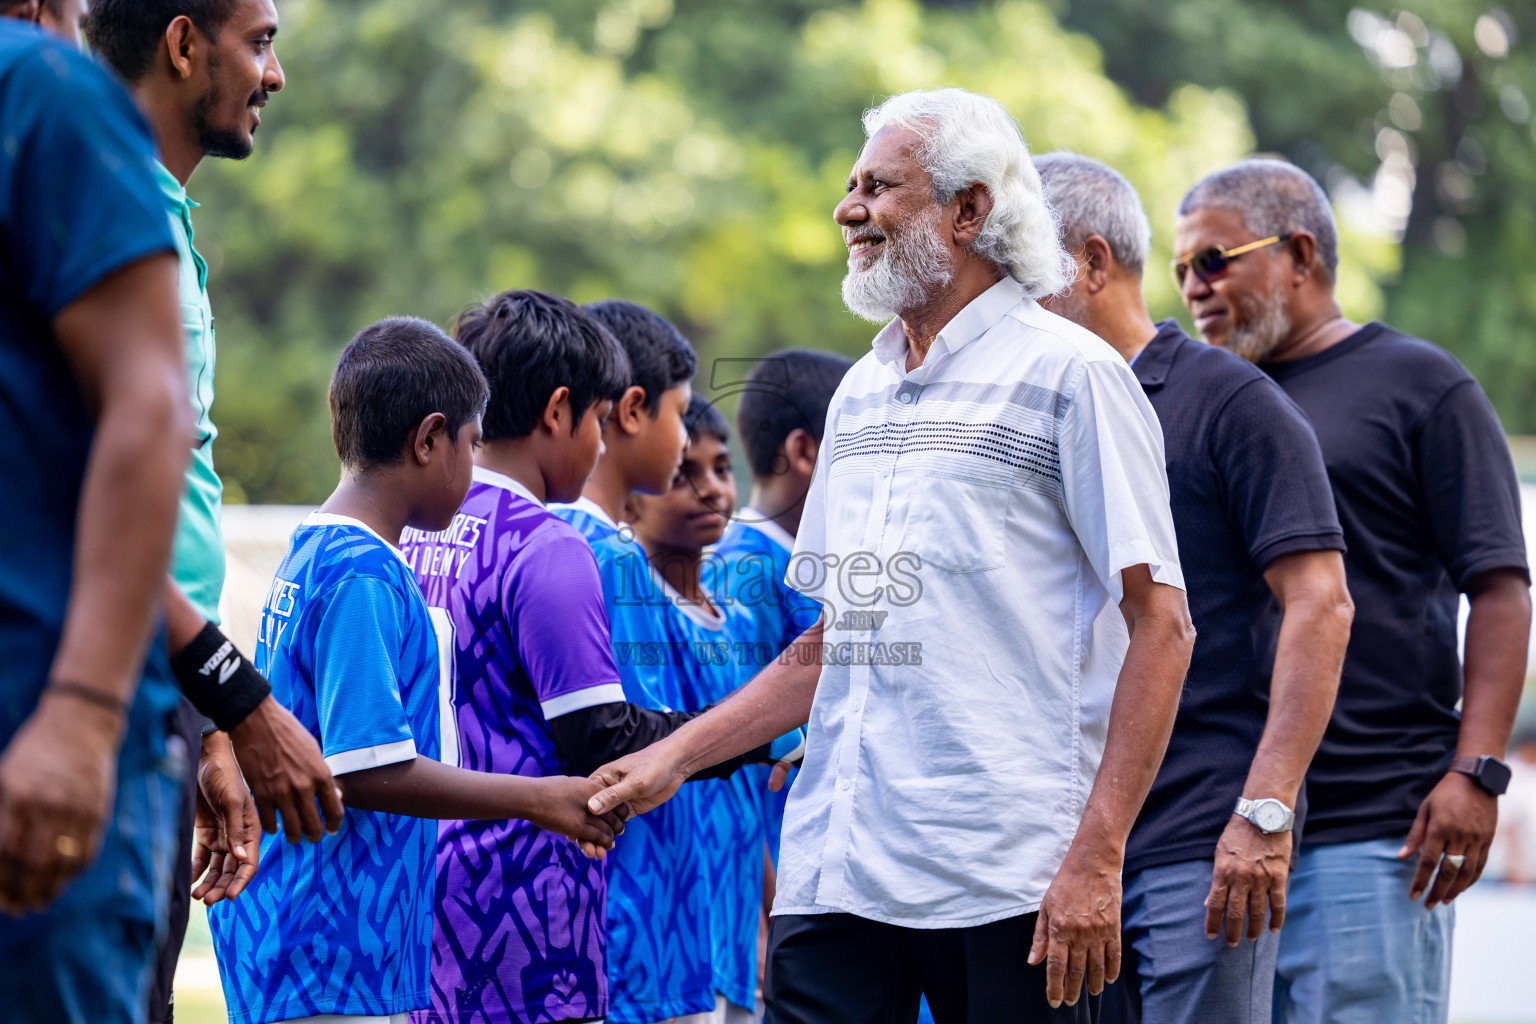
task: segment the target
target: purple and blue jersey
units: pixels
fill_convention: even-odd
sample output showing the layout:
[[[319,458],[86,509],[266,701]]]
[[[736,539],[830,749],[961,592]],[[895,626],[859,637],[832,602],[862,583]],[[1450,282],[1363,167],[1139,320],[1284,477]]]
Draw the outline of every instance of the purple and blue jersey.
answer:
[[[240,899],[221,902],[208,912],[232,1024],[257,1024],[328,1014],[385,1016],[427,1007],[432,930],[433,852],[437,823],[419,818],[347,808],[341,830],[315,844],[286,842],[280,834],[261,837],[260,870]],[[356,519],[316,512],[296,529],[265,601],[255,666],[272,682],[273,696],[316,736],[327,763],[336,775],[439,754],[439,654],[432,618],[408,567],[394,548]]]
[[[455,743],[458,764],[467,769],[535,777],[567,774],[548,722],[560,715],[626,699],[613,661],[594,556],[584,537],[541,505],[520,483],[478,466],[467,498],[449,530],[431,535],[408,530],[402,547],[440,627],[452,670],[446,686],[445,741]],[[608,1012],[605,864],[582,856],[573,842],[522,820],[442,822],[438,828],[430,1009],[412,1015],[413,1024],[522,1024],[601,1017]]]

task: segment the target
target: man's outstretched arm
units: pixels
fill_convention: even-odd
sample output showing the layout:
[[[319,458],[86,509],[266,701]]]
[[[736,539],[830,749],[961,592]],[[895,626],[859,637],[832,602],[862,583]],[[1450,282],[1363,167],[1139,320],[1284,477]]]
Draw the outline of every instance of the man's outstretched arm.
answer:
[[[600,768],[591,778],[605,788],[591,798],[588,806],[597,814],[628,802],[634,813],[644,813],[669,799],[688,778],[699,771],[762,746],[808,721],[820,674],[820,657],[807,666],[798,658],[780,660],[764,669],[739,691],[652,746]],[[822,630],[819,624],[802,635],[792,649],[822,648]]]
[[[1130,635],[1130,643],[1115,689],[1104,753],[1079,826],[1061,867],[1042,902],[1028,962],[1047,964],[1047,999],[1053,1007],[1077,1002],[1085,978],[1091,995],[1119,976],[1121,877],[1127,837],[1158,770],[1169,739],[1195,636],[1183,590],[1154,582],[1146,564],[1124,569],[1122,609]]]

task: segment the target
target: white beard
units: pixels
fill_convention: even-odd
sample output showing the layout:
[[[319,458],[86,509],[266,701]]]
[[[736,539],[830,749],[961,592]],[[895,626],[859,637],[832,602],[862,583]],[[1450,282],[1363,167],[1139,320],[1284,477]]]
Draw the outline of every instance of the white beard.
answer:
[[[1292,322],[1281,295],[1271,294],[1255,299],[1246,322],[1241,326],[1234,326],[1226,345],[1229,351],[1255,364],[1260,363],[1277,348],[1291,332]]]
[[[942,208],[935,204],[926,211],[915,217],[898,231],[886,235],[883,251],[871,265],[858,269],[850,269],[842,283],[842,296],[847,308],[857,316],[876,323],[885,323],[902,312],[923,306],[933,294],[947,286],[954,276],[950,255],[938,236],[938,224]]]

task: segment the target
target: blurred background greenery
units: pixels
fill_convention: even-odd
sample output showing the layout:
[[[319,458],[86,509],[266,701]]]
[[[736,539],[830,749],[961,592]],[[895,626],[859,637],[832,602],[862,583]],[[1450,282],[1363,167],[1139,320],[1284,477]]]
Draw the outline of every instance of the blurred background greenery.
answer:
[[[706,358],[755,355],[785,344],[863,352],[873,329],[840,308],[844,252],[829,215],[862,140],[858,114],[896,90],[955,84],[997,96],[1014,112],[1035,152],[1069,147],[1117,165],[1139,188],[1155,227],[1148,295],[1157,316],[1182,313],[1166,273],[1174,206],[1199,175],[1253,152],[1281,153],[1314,173],[1334,198],[1345,240],[1341,292],[1351,316],[1383,318],[1448,347],[1482,379],[1511,433],[1536,432],[1536,129],[1536,7],[1474,0],[1412,0],[1412,9],[1317,0],[1001,0],[997,2],[770,0],[279,0],[287,90],[271,99],[252,160],[206,163],[193,179],[198,245],[209,260],[219,343],[216,458],[231,502],[317,503],[336,480],[324,396],[335,354],[356,329],[385,314],[412,313],[446,324],[463,305],[505,287],[543,287],[583,301],[617,295],[649,304],[678,321]]]

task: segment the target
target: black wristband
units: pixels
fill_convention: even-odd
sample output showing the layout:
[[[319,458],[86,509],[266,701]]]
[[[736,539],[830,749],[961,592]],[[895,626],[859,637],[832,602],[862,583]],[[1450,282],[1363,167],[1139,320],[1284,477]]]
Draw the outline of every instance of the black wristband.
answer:
[[[239,725],[271,692],[271,686],[214,624],[208,622],[199,634],[171,659],[171,665],[184,694],[198,710],[211,719],[218,729],[227,731]]]

